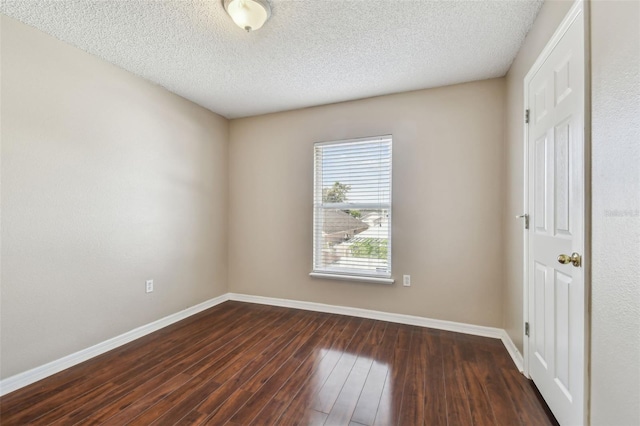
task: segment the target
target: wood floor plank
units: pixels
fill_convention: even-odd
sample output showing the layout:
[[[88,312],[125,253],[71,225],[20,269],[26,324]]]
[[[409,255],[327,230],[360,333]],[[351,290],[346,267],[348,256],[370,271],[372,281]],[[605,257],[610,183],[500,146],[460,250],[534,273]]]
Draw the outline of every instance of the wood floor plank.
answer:
[[[220,351],[213,353],[197,362],[185,370],[185,373],[195,377],[212,373],[220,372],[224,366],[231,362],[234,358],[253,345],[255,337],[259,335],[273,321],[283,315],[274,312],[265,315],[249,330],[244,329],[234,341],[233,346],[226,351]]]
[[[60,390],[58,394],[44,398],[41,400],[35,400],[33,405],[10,415],[3,415],[3,421],[18,424],[32,423],[38,419],[42,423],[53,421],[57,418],[69,413],[69,411],[82,405],[84,401],[90,400],[92,394],[103,392],[116,388],[118,385],[112,382],[107,382],[109,379],[108,375],[101,375],[100,379],[86,380],[80,379],[68,383]],[[64,401],[64,406],[60,403]]]
[[[60,405],[34,420],[29,423],[50,424],[59,419],[65,415],[69,414],[88,403],[90,403],[102,395],[107,395],[118,387],[113,383],[109,382],[95,388],[79,397]]]
[[[311,338],[318,328],[320,328],[327,317],[322,315],[314,317],[318,320],[313,326],[308,328],[304,334],[297,334],[291,341],[284,350],[281,351],[268,361],[266,365],[241,385],[243,390],[253,393],[258,392],[263,385],[276,373],[282,368],[289,358],[294,357],[297,351]]]
[[[324,350],[325,353],[312,374],[303,384],[299,390],[293,397],[277,421],[278,425],[296,425],[301,418],[305,418],[308,408],[313,402],[314,395],[320,390],[333,370],[340,358],[344,350],[346,350],[358,332],[363,320],[358,318],[353,318],[346,321],[340,333],[330,347]]]
[[[446,336],[441,339],[443,351],[443,360],[448,423],[452,425],[473,425],[471,411],[468,398],[468,390],[466,386],[466,382],[462,368],[463,357],[458,346],[458,337]]]
[[[122,416],[118,421],[118,415],[122,413],[127,409],[129,410],[126,415],[127,418],[133,418],[137,416],[160,399],[164,398],[170,391],[180,386],[192,378],[185,374],[179,374],[172,377],[173,371],[165,375],[159,375],[146,382],[119,400],[104,406],[94,412],[86,419],[82,420],[83,425],[91,426],[101,424],[112,418],[116,419],[116,425],[119,421],[124,423]]]
[[[493,413],[490,400],[484,384],[480,377],[479,364],[479,358],[478,348],[484,343],[473,343],[469,341],[455,341],[456,353],[460,356],[458,368],[461,370],[467,392],[467,400],[468,402],[473,424],[483,426],[490,426],[496,423]]]
[[[134,371],[129,375],[125,376],[126,380],[120,379],[112,382],[118,386],[107,394],[105,398],[94,399],[89,402],[85,403],[79,408],[67,414],[55,423],[65,424],[70,423],[74,424],[79,421],[84,419],[88,416],[94,417],[94,414],[101,408],[110,405],[128,395],[135,389],[141,387],[141,381],[146,381],[148,377],[153,382],[159,376],[166,380],[181,373],[184,368],[184,360],[176,364],[182,355],[170,358],[162,362],[156,363],[154,367],[150,367],[144,363],[145,369]],[[196,345],[193,345],[194,354],[198,353]],[[187,354],[188,352],[182,350],[182,353]],[[214,337],[217,333],[210,333]],[[47,414],[51,415],[55,410]]]
[[[472,418],[473,424],[483,426],[491,426],[496,424],[490,399],[485,386],[481,378],[481,374],[476,363],[463,363],[462,368],[468,393],[469,406]]]
[[[130,425],[149,425],[169,411],[184,401],[196,398],[202,394],[206,395],[218,388],[220,385],[213,381],[207,381],[203,378],[199,377],[194,377],[176,389],[164,398],[153,405],[136,417],[125,424]]]
[[[326,424],[330,424],[331,423],[327,423],[327,415],[326,413],[318,412],[314,410],[311,410],[308,414],[307,419],[306,417],[307,422],[305,423],[311,426],[321,426]]]
[[[427,357],[427,340],[422,334],[422,330],[417,328],[412,331],[412,349],[410,352],[410,361],[408,366],[407,375],[400,413],[399,424],[423,425],[425,416],[424,410],[425,408],[425,380],[427,375],[425,361]]]
[[[359,355],[368,342],[369,335],[375,327],[375,321],[365,319],[358,332],[344,352],[323,386],[314,398],[314,404],[310,407],[318,412],[330,413],[332,408],[345,384],[355,365]],[[370,364],[366,366],[367,374]]]
[[[251,396],[243,401],[239,398],[235,398],[235,403],[230,405],[229,410],[218,409],[207,421],[211,422],[215,420],[220,424],[229,420],[238,423],[239,416],[237,415],[241,408],[247,408],[255,415],[254,407],[264,407],[286,381],[299,367],[302,361],[295,356],[317,332],[323,333],[322,327],[325,323],[324,318],[323,322],[309,328],[308,333],[297,335],[290,344],[266,364],[262,370],[243,385],[235,392]]]
[[[196,379],[207,378],[200,386],[193,386],[181,392],[181,395],[170,395],[168,398],[153,406],[134,420],[135,424],[170,423],[179,420],[191,411],[203,401],[209,398],[213,394],[219,394],[224,385],[218,382],[214,374],[206,374],[208,371],[195,377]],[[250,348],[255,341],[250,340],[269,326],[277,323],[280,318],[289,314],[282,312],[273,312],[262,317],[261,323],[241,338],[236,339],[237,343],[226,355],[221,357],[214,365],[220,368],[224,368],[239,352],[245,349]],[[189,368],[184,372],[189,375]]]
[[[489,398],[496,424],[505,424],[509,422],[515,425],[522,424],[512,402],[508,389],[502,377],[502,373],[499,366],[504,364],[502,359],[504,354],[494,349],[478,348],[476,360],[479,364],[476,368],[479,379],[485,388]]]
[[[297,330],[299,321],[304,318],[290,311],[272,319],[256,329],[240,344],[228,354],[215,363],[216,369],[207,369],[197,376],[216,384],[209,389],[198,390],[189,397],[182,400],[153,421],[159,424],[174,424],[192,411],[196,411],[205,418],[219,408],[233,393],[239,384],[238,379],[240,375],[239,370],[246,369],[247,360],[271,344],[269,337],[280,335],[286,329]],[[227,379],[227,371],[235,372],[231,378]],[[272,327],[269,332],[263,332],[268,324]],[[286,321],[290,319],[293,323],[293,327]],[[255,338],[262,331],[261,337]],[[189,369],[184,371],[188,373]]]
[[[380,425],[530,425],[557,425],[532,384],[519,373],[499,340],[366,319],[238,302],[226,302],[34,384],[0,398],[0,421],[3,426],[24,425],[169,425],[306,425],[311,424],[363,426]]]
[[[348,424],[355,410],[358,401],[362,392],[373,363],[372,359],[365,357],[358,357],[349,374],[327,418],[327,424]]]
[[[447,425],[448,421],[447,417],[446,394],[442,349],[440,338],[441,332],[427,329],[421,329],[422,336],[427,342],[427,356],[425,360],[426,366],[424,410],[425,417],[424,424],[432,426]]]
[[[295,370],[297,362],[289,362],[295,352],[321,328],[327,318],[324,314],[307,315],[308,320],[299,322],[296,327],[291,327],[285,341],[273,347],[278,350],[273,352],[266,361],[256,364],[249,364],[224,384],[230,383],[234,390],[225,401],[223,406],[217,407],[212,412],[211,407],[198,407],[197,411],[204,414],[211,413],[210,417],[206,420],[206,424],[222,424],[229,420],[252,397],[260,398],[260,395],[271,396],[280,387],[273,380],[276,375],[287,377]],[[263,377],[270,377],[264,380]],[[260,387],[255,386],[260,383]]]
[[[96,392],[92,391],[75,400],[74,400],[76,408],[71,410],[73,406],[69,404],[65,404],[59,408],[65,414],[51,424],[75,424],[81,421],[88,424],[87,417],[93,416],[103,409],[114,405],[114,403],[137,389],[140,389],[140,382],[132,380],[120,386],[114,382],[110,383],[114,387],[106,391],[100,387],[95,388]],[[176,370],[163,372],[159,366],[150,375],[155,383],[159,383],[157,379],[159,376],[165,381],[179,374]],[[39,420],[48,423],[57,410],[52,410]]]
[[[288,315],[280,317],[270,325],[258,328],[255,332],[244,336],[242,340],[238,340],[236,347],[226,353],[224,356],[214,363],[210,363],[209,367],[199,372],[198,375],[202,375],[208,377],[214,376],[220,383],[224,383],[237,374],[238,371],[264,352],[263,356],[270,360],[275,351],[279,351],[281,347],[274,347],[274,343],[282,344],[287,342],[300,331],[305,324],[311,321],[310,319],[304,319],[300,316],[292,315]],[[294,335],[283,336],[288,331]]]
[[[361,393],[354,409],[352,416],[352,420],[360,424],[369,426],[374,424],[375,418],[381,398],[383,390],[389,371],[389,367],[385,364],[374,361],[365,382]]]
[[[327,424],[348,424],[349,420],[363,416],[362,410],[370,406],[369,412],[374,412],[369,424],[373,423],[380,396],[389,368],[375,361],[380,350],[390,348],[382,346],[387,328],[387,323],[376,321],[371,331],[367,342],[360,353],[352,370],[327,418]],[[361,413],[354,413],[359,405]],[[394,339],[397,334],[391,329]]]
[[[182,410],[191,403],[199,403],[202,399],[198,399],[202,393],[200,392],[195,395],[191,395],[184,399],[168,410],[174,415]],[[221,348],[227,347],[230,351],[235,345],[239,345],[243,342],[237,339],[233,339],[228,342],[220,343],[223,345],[212,351],[212,355],[219,351],[220,347]],[[266,326],[265,322],[269,325],[269,321],[278,319],[276,312],[266,315],[260,315],[263,326]],[[180,371],[186,371],[186,367],[190,364],[183,359],[183,361],[175,365],[174,368]],[[200,357],[196,356],[192,358],[192,362],[196,362]],[[218,352],[218,358],[213,359],[217,359],[222,356],[225,352]],[[233,336],[235,334],[230,332],[230,336]],[[168,415],[166,412],[160,416]],[[192,407],[185,411],[190,411]],[[214,384],[218,381],[213,380]],[[124,417],[121,414],[120,418]],[[195,388],[192,390],[197,391]],[[261,331],[261,328],[257,329]],[[205,397],[209,395],[207,394]]]
[[[284,410],[289,404],[292,398],[313,373],[321,360],[327,352],[317,348],[331,347],[331,343],[340,335],[347,320],[343,317],[331,316],[323,325],[308,341],[297,350],[293,357],[294,361],[300,362],[299,366],[284,383],[274,395],[265,402],[259,399],[259,395],[254,398],[253,396],[238,410],[232,418],[232,423],[241,424],[256,424],[263,425],[274,424]]]
[[[174,424],[184,417],[190,412],[202,401],[218,389],[220,388],[220,384],[214,379],[210,379],[200,386],[189,392],[188,395],[177,402],[172,404],[168,408],[164,413],[159,416],[151,423],[149,418],[141,417],[146,424],[160,425],[167,424]]]
[[[135,351],[118,349],[109,353],[113,357],[110,364],[103,366],[102,360],[88,362],[58,374],[64,378],[60,379],[55,376],[44,381],[52,383],[54,390],[43,396],[38,393],[30,398],[7,409],[3,408],[3,421],[21,424],[32,422],[43,414],[60,407],[60,401],[70,401],[81,396],[108,381],[117,381],[122,377],[131,378],[140,368],[140,364],[146,367],[155,363],[161,357],[169,358],[173,355],[184,353],[178,345],[181,340],[174,338],[169,338],[164,341],[156,342],[149,342],[141,347],[132,342],[137,349],[151,354],[144,357],[140,363],[140,353]],[[189,334],[196,334],[196,330],[202,328],[204,324],[193,323],[198,327],[188,328]],[[81,376],[77,371],[84,371],[89,368],[93,373],[88,376]],[[221,320],[234,313],[233,309],[221,314]],[[67,376],[80,376],[72,381],[66,381]],[[56,386],[59,379],[63,384]],[[28,393],[28,388],[22,391]]]
[[[374,425],[384,426],[397,424],[399,418],[403,395],[410,355],[412,335],[412,327],[403,325],[399,328],[394,350],[394,357],[382,392],[381,401],[376,414]]]
[[[181,359],[177,358],[168,358],[166,361],[166,365],[174,364],[172,366],[167,372],[182,372],[190,365],[200,360],[206,351],[213,354],[233,344],[233,339],[226,341],[221,341],[216,338],[220,331],[228,333],[228,337],[232,337],[236,335],[232,331],[225,328],[220,329],[210,333],[212,340],[212,342],[204,346],[203,348],[192,353],[185,351],[184,352],[189,355]],[[132,396],[126,396],[122,399],[125,401],[119,401],[120,404],[125,404],[125,407],[119,411],[124,411],[123,415],[118,416],[118,419],[121,419],[129,413],[129,415],[133,415],[135,410],[139,410],[143,404],[138,403],[133,405],[133,409],[126,406],[133,402]],[[143,399],[153,400],[153,397],[147,399],[147,395],[143,395]],[[161,364],[162,369],[167,367],[163,364]],[[141,413],[136,411],[135,416]]]
[[[502,376],[511,396],[516,411],[522,424],[528,425],[532,424],[544,426],[545,425],[555,425],[556,421],[547,414],[538,399],[528,380],[512,367],[506,370],[502,370]]]
[[[222,383],[232,378],[236,372],[241,371],[237,381],[241,383],[245,383],[250,379],[276,356],[282,351],[290,346],[295,338],[308,327],[313,326],[314,322],[317,318],[304,318],[301,316],[289,318],[291,320],[300,319],[293,325],[289,322],[284,323],[277,329],[274,332],[266,334],[260,341],[248,350],[241,354],[229,367],[224,369],[219,373],[214,376]]]

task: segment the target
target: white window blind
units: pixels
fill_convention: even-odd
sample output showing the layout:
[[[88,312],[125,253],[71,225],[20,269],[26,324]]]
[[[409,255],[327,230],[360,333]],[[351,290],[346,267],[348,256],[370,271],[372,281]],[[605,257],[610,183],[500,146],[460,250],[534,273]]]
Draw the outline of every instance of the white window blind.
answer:
[[[391,278],[391,187],[392,141],[391,135],[345,141],[316,143],[314,147],[314,231],[313,272],[361,277]]]

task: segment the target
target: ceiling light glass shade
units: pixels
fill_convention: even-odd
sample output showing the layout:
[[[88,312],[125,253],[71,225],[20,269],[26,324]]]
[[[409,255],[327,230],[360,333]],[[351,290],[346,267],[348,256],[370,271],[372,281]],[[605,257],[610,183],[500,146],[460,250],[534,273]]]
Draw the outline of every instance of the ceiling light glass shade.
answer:
[[[256,30],[262,27],[269,17],[271,12],[269,4],[266,0],[224,0],[224,8],[238,26],[248,32]]]

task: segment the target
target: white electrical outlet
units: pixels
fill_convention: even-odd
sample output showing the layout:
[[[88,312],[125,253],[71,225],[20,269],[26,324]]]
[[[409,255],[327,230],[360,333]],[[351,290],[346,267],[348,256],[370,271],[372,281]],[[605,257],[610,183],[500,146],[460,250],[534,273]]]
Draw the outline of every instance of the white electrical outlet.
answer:
[[[403,286],[409,287],[410,285],[411,287],[411,280],[410,275],[403,275]]]
[[[154,287],[154,283],[153,280],[146,280],[146,292],[148,293],[153,292]]]

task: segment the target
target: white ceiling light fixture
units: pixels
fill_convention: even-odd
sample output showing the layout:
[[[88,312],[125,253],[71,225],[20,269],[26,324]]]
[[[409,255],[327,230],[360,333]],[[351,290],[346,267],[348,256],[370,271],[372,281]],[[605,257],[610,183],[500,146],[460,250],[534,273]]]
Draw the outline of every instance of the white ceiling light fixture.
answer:
[[[226,11],[237,25],[248,32],[254,31],[261,28],[271,15],[271,9],[267,0],[223,0],[223,4]]]

